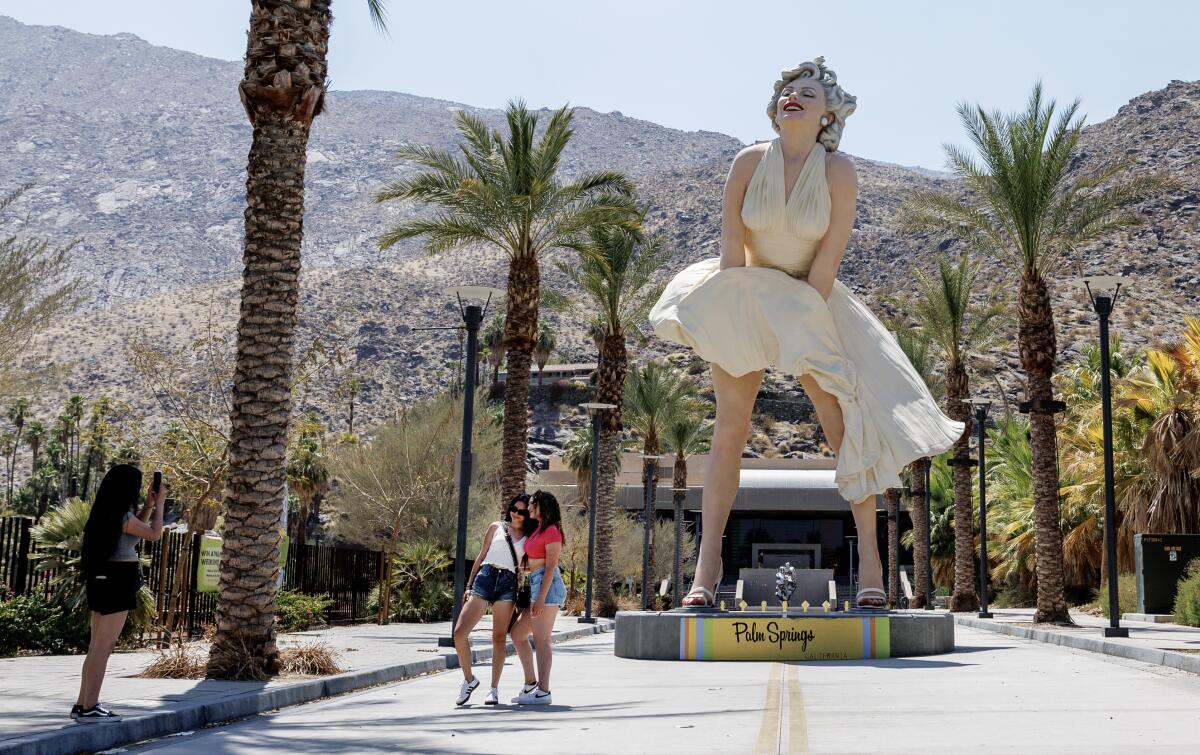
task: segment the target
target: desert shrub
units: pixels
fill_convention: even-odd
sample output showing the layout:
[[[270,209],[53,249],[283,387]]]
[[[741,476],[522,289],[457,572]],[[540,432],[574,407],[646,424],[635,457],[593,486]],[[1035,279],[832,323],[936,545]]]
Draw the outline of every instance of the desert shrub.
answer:
[[[1179,582],[1173,612],[1176,623],[1191,626],[1200,627],[1200,559],[1195,559],[1189,565],[1186,575]]]
[[[393,621],[421,623],[446,620],[451,617],[453,606],[453,591],[446,570],[452,565],[452,560],[444,548],[432,542],[420,542],[404,546],[393,558],[392,565],[389,605],[389,619]],[[378,613],[382,591],[377,585],[368,596],[368,609]]]
[[[1136,612],[1137,608],[1137,599],[1136,576],[1132,573],[1119,573],[1118,578],[1118,597],[1119,609],[1121,613]],[[1105,617],[1109,617],[1108,592],[1107,582],[1103,581],[1092,605]]]
[[[142,678],[197,679],[205,677],[207,655],[197,646],[179,643],[170,646],[158,652],[154,660],[136,676]]]
[[[281,648],[279,655],[279,664],[280,672],[284,674],[317,675],[328,675],[340,673],[343,669],[339,665],[340,656],[325,642],[315,642],[308,644]]]
[[[310,595],[288,590],[281,590],[278,595],[276,605],[276,620],[283,631],[302,631],[311,627],[327,624],[326,611],[334,602],[328,595]]]

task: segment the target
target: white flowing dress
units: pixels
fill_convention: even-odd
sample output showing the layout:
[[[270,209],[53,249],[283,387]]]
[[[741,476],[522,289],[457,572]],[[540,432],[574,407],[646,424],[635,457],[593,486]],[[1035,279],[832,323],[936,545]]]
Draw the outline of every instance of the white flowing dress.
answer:
[[[944,415],[890,332],[846,286],[836,280],[828,302],[804,279],[828,226],[832,204],[825,176],[826,150],[819,143],[810,151],[790,196],[785,200],[784,165],[781,145],[775,139],[763,155],[748,186],[741,213],[746,229],[746,266],[721,270],[716,258],[690,265],[672,279],[649,315],[656,336],[691,348],[701,357],[736,377],[771,366],[796,376],[809,375],[840,402],[845,428],[835,476],[839,493],[852,503],[901,484],[899,474],[910,461],[946,452],[963,433],[965,425]]]

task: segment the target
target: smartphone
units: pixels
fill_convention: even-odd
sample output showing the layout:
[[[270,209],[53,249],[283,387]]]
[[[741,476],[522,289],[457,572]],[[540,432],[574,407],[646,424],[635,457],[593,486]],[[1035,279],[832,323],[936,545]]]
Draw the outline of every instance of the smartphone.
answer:
[[[154,474],[152,483],[151,490],[155,495],[161,490],[162,482],[162,475],[161,471],[155,471]]]

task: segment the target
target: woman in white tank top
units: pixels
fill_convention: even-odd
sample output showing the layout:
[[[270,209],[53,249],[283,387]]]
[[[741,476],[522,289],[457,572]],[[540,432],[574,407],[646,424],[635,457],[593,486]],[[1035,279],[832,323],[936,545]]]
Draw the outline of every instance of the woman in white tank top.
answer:
[[[470,591],[462,607],[454,632],[455,647],[464,678],[457,700],[457,705],[464,705],[480,683],[472,672],[469,636],[491,604],[492,610],[492,639],[493,647],[491,685],[485,701],[485,705],[496,705],[498,701],[498,685],[506,654],[508,628],[513,614],[520,566],[523,560],[526,534],[530,528],[528,515],[529,495],[521,494],[511,499],[502,520],[489,525],[467,581]]]

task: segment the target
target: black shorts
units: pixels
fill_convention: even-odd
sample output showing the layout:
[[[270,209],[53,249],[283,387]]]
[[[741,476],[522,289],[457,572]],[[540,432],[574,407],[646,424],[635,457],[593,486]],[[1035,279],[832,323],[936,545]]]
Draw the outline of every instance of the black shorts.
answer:
[[[99,570],[88,575],[86,587],[87,604],[90,610],[104,615],[133,610],[137,602],[137,595],[142,585],[141,564],[136,562],[106,562]]]

